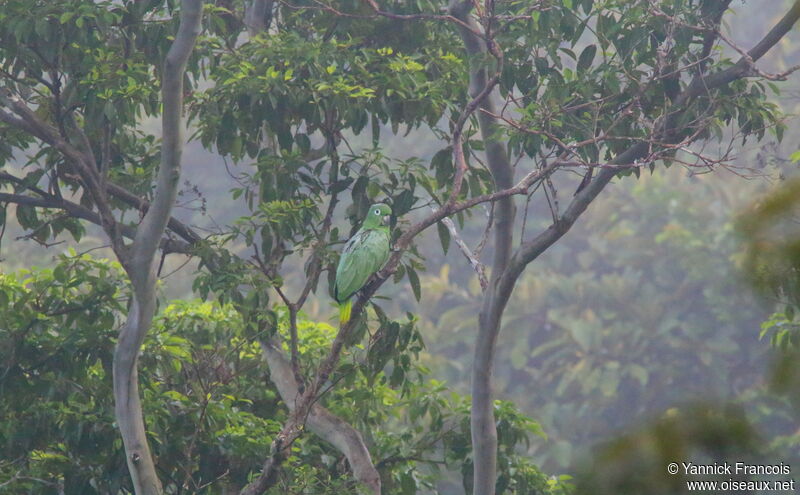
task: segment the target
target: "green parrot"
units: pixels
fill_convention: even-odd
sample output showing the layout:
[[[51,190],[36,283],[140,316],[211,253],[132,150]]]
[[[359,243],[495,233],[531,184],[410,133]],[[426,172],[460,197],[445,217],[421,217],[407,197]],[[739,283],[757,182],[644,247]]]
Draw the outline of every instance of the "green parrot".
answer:
[[[333,295],[339,304],[340,316],[340,324],[346,323],[350,318],[352,303],[351,296],[364,286],[372,274],[376,273],[388,259],[390,251],[390,233],[388,225],[392,211],[388,205],[381,203],[371,205],[361,228],[348,240],[343,249],[337,269]]]

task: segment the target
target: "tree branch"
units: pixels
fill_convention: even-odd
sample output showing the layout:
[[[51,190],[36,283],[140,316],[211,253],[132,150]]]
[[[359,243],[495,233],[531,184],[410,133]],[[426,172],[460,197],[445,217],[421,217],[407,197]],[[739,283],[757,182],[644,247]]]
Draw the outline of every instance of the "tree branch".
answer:
[[[469,247],[459,234],[454,223],[450,217],[444,217],[441,221],[450,233],[450,235],[464,256],[473,268],[477,275],[482,290],[486,290],[488,286],[488,281],[485,272],[485,267]],[[436,208],[433,208],[435,213]]]
[[[750,75],[749,68],[751,63],[756,61],[784,37],[800,17],[800,0],[797,0],[783,17],[758,44],[732,66],[722,71],[705,76],[701,74],[695,77],[684,92],[677,97],[673,107],[678,110],[671,113],[663,120],[657,133],[649,142],[638,142],[612,160],[611,165],[624,166],[629,165],[649,155],[652,142],[669,143],[676,129],[676,123],[691,100],[743,77]],[[514,255],[513,267],[509,272],[520,271],[543,252],[567,231],[588,206],[617,173],[616,167],[609,167],[601,170],[597,177],[583,190],[575,196],[559,222],[535,238],[523,244]]]
[[[306,389],[295,402],[295,406],[286,422],[271,444],[270,455],[264,462],[261,474],[241,491],[239,495],[259,495],[276,483],[278,469],[287,456],[293,443],[302,433],[306,419],[313,404],[318,398],[318,393],[335,369],[348,336],[355,325],[370,296],[378,288],[374,283],[365,288],[354,304],[351,312],[352,318],[342,325],[339,329],[328,354],[319,366],[315,377]]]
[[[0,111],[0,119],[7,123],[27,132],[53,147],[63,154],[67,160],[74,166],[87,187],[88,191],[98,208],[103,228],[109,236],[115,252],[119,255],[124,252],[124,246],[106,195],[97,171],[92,165],[93,159],[62,138],[59,131],[44,121],[16,95],[6,88],[0,88],[0,103],[13,111],[20,118],[14,118],[10,114]]]
[[[183,82],[185,67],[200,30],[203,6],[202,0],[182,0],[178,32],[165,58],[162,79],[162,148],[161,161],[156,180],[155,196],[136,233],[130,253],[117,253],[132,283],[134,296],[127,320],[120,332],[114,355],[113,374],[116,419],[122,436],[128,465],[136,495],[161,495],[162,488],[147,441],[138,387],[138,355],[145,336],[151,325],[156,308],[155,287],[156,280],[155,255],[168,222],[176,198],[180,175],[180,161],[183,144],[182,128]]]
[[[146,214],[150,208],[150,202],[132,193],[123,187],[111,182],[106,181],[106,189],[110,195],[128,205],[136,208],[141,212]],[[185,224],[170,215],[167,224],[169,229],[188,243],[194,244],[198,242],[202,239],[195,231]]]
[[[331,413],[319,404],[314,404],[310,409],[307,418],[307,425],[312,432],[333,446],[345,455],[352,469],[355,479],[364,485],[370,493],[376,495],[381,493],[381,483],[380,476],[373,463],[371,457],[360,433],[345,421]],[[279,348],[279,344],[275,340],[261,343],[262,351],[270,369],[270,378],[276,386],[283,400],[291,410],[295,409],[295,401],[298,396],[298,384],[293,377],[293,372],[285,357]]]
[[[9,125],[16,128],[21,130],[33,136],[38,137],[35,129],[27,124],[25,121],[16,117],[11,114],[0,109],[0,121],[4,122]]]
[[[41,193],[39,198],[20,194],[0,193],[0,203],[11,203],[36,207],[63,210],[72,217],[84,220],[102,227],[102,220],[96,212],[79,204],[65,200],[54,195],[47,194],[42,191],[36,191]],[[188,243],[168,238],[162,238],[160,242],[160,248],[167,253],[191,254],[192,246]],[[133,239],[136,234],[136,227],[119,223],[118,228],[121,234],[129,239]],[[0,173],[4,179],[10,180],[5,173]]]

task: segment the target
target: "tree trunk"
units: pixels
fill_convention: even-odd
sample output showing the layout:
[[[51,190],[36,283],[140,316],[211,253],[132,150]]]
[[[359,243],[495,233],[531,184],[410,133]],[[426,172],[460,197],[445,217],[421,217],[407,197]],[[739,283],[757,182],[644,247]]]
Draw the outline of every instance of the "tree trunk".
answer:
[[[494,256],[492,262],[491,281],[483,293],[483,302],[479,318],[479,329],[476,338],[472,370],[471,435],[473,451],[473,491],[475,495],[493,494],[497,476],[497,436],[495,424],[492,385],[492,377],[497,335],[499,331],[504,301],[499,306],[495,291],[500,276],[505,270],[512,252],[514,222],[516,210],[513,197],[509,196],[499,199],[494,205]],[[499,129],[492,92],[485,96],[480,103],[477,118],[485,148],[486,163],[492,174],[496,192],[513,186],[514,174],[505,149],[505,143],[498,139]],[[488,70],[480,61],[488,56],[486,42],[475,34],[482,30],[470,13],[473,6],[472,2],[452,1],[449,7],[449,12],[463,23],[459,29],[466,52],[471,63],[469,93],[475,99],[488,84]]]
[[[150,326],[155,305],[154,291],[153,297],[145,301],[142,308],[135,295],[127,321],[120,333],[114,355],[113,372],[113,381],[115,401],[115,417],[122,436],[128,467],[135,491],[139,495],[162,494],[162,486],[157,476],[154,462],[147,441],[138,387],[138,353],[147,330]]]
[[[179,30],[164,62],[162,85],[162,148],[161,161],[156,181],[155,196],[137,231],[131,247],[119,249],[117,254],[131,281],[133,288],[133,301],[127,320],[120,333],[114,355],[113,378],[116,418],[124,444],[126,459],[133,483],[136,495],[161,495],[163,489],[156,472],[155,463],[148,446],[138,385],[138,355],[147,332],[150,328],[156,307],[156,255],[176,198],[180,175],[180,163],[183,146],[182,118],[183,102],[183,79],[186,64],[200,30],[203,0],[182,0],[181,5]]]

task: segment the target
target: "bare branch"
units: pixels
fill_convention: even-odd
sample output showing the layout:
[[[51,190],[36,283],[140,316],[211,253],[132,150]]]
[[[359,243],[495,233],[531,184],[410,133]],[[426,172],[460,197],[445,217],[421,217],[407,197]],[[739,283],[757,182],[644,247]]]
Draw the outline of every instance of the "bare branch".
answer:
[[[309,266],[307,281],[301,292],[296,302],[297,307],[300,308],[304,305],[313,287],[317,284],[322,271],[322,254],[324,250],[324,244],[332,225],[333,216],[337,202],[337,194],[334,193],[331,197],[318,237],[317,241],[312,249],[312,253],[308,262]]]
[[[468,29],[474,36],[483,37],[482,32],[462,19],[451,13],[447,15],[431,14],[398,14],[382,10],[375,0],[364,0],[375,13],[378,16],[401,21],[426,20],[442,20],[454,23],[463,29]]]
[[[270,455],[265,461],[262,467],[262,471],[257,478],[240,491],[240,495],[259,495],[275,484],[279,467],[287,456],[293,443],[302,433],[308,415],[312,406],[317,399],[322,386],[328,379],[335,368],[348,335],[358,320],[358,316],[366,304],[368,297],[362,294],[353,305],[352,313],[353,317],[340,328],[332,344],[329,353],[318,368],[315,378],[295,402],[294,409],[282,428],[271,444]]]
[[[461,237],[456,228],[454,223],[451,218],[446,217],[441,220],[450,233],[450,236],[454,241],[458,247],[475,271],[478,277],[482,290],[486,290],[488,283],[485,272],[485,267],[478,258],[472,251],[466,243]],[[435,212],[438,209],[434,207],[431,209]]]
[[[107,190],[110,195],[123,202],[138,209],[144,214],[150,209],[150,202],[132,193],[126,189],[114,183],[106,181],[105,185]],[[167,225],[169,229],[188,243],[195,244],[201,240],[201,236],[188,226],[170,215]]]

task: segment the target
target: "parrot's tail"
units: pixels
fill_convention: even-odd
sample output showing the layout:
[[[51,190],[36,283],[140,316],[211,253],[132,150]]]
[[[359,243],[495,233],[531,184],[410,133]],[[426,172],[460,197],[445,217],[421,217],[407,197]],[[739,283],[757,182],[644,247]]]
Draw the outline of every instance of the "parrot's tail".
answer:
[[[343,325],[349,321],[351,316],[352,302],[350,298],[348,300],[339,304],[340,317],[339,320],[341,325]]]

